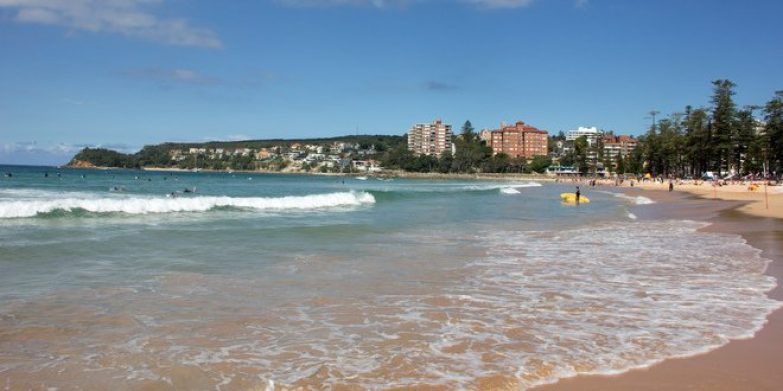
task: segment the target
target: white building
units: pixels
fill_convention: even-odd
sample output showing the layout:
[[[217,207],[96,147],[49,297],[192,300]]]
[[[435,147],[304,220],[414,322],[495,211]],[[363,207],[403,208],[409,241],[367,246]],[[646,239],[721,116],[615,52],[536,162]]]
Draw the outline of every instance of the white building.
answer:
[[[579,127],[576,129],[567,131],[565,136],[567,141],[573,141],[580,137],[585,136],[589,145],[591,146],[598,141],[598,138],[604,133],[595,127]]]
[[[452,138],[451,125],[443,123],[441,120],[437,120],[430,124],[416,124],[408,131],[408,149],[416,154],[433,155],[439,155],[445,151],[451,150],[452,146]]]

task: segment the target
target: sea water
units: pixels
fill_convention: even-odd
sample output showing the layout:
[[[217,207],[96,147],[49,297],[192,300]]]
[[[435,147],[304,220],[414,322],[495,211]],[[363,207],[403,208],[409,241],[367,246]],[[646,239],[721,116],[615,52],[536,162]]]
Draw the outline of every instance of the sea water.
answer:
[[[650,200],[582,189],[592,202],[579,206],[561,204],[559,195],[573,186],[522,181],[448,181],[321,176],[95,170],[2,166],[0,182],[0,383],[8,388],[113,389],[167,388],[198,389],[332,388],[343,385],[373,389],[430,385],[454,389],[493,387],[525,388],[581,373],[617,373],[666,359],[709,351],[733,339],[750,337],[780,303],[765,296],[776,281],[763,273],[768,262],[740,237],[700,231],[705,222],[637,219],[631,210],[646,207]]]

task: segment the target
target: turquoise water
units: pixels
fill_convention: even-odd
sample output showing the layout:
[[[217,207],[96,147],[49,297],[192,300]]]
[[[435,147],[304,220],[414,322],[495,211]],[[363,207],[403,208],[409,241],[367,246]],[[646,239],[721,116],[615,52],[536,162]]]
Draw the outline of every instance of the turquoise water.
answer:
[[[52,168],[5,167],[2,171],[13,172],[13,178],[2,178],[0,190],[0,216],[18,214],[22,217],[0,219],[0,239],[5,245],[0,260],[21,259],[26,261],[4,264],[11,272],[0,277],[0,299],[24,296],[27,292],[11,283],[24,276],[29,288],[38,291],[70,286],[109,284],[126,280],[129,275],[145,281],[167,271],[186,271],[204,273],[242,273],[284,262],[302,252],[335,255],[345,254],[354,243],[372,242],[389,233],[427,229],[441,230],[446,237],[456,227],[469,223],[477,226],[513,223],[530,228],[552,228],[581,225],[589,221],[624,218],[623,208],[606,195],[595,196],[589,208],[561,207],[556,196],[572,187],[520,187],[525,194],[503,194],[501,190],[537,183],[513,183],[359,179],[335,177],[209,173],[170,173],[131,171],[59,170]],[[221,205],[208,197],[229,197],[234,200],[264,198],[269,200],[267,207]],[[320,204],[304,198],[277,209],[285,197],[305,197],[314,195],[336,198]],[[209,198],[202,205],[183,205],[184,211],[175,211],[179,204]],[[80,199],[79,205],[69,210],[67,199]],[[196,193],[181,193],[185,189],[196,189]],[[47,275],[57,273],[58,278],[53,281]]]
[[[68,169],[0,166],[0,172],[13,174],[0,178],[0,363],[0,380],[22,387],[41,384],[67,388],[135,387],[241,389],[274,385],[320,388],[344,384],[368,388],[438,384],[451,388],[483,388],[483,378],[501,375],[523,388],[579,373],[611,373],[649,364],[671,356],[701,352],[756,332],[769,312],[780,305],[764,296],[775,281],[762,274],[767,262],[739,237],[698,232],[703,222],[637,220],[632,211],[651,201],[582,187],[591,202],[578,207],[560,204],[559,193],[574,190],[574,185],[513,181],[449,181],[318,176]],[[683,248],[704,248],[695,254],[683,256]],[[94,377],[77,376],[88,369]]]

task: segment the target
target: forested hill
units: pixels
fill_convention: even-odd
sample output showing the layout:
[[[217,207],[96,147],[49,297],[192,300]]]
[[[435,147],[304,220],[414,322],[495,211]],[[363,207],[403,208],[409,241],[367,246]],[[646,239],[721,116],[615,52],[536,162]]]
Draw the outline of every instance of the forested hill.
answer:
[[[341,143],[360,149],[370,149],[379,152],[401,147],[407,143],[407,136],[387,135],[350,135],[328,138],[298,139],[277,139],[234,141],[213,141],[201,143],[179,143],[171,142],[145,146],[139,151],[133,154],[126,154],[103,148],[85,148],[76,154],[67,165],[73,167],[110,167],[129,168],[152,167],[172,167],[191,168],[191,160],[177,161],[171,158],[181,152],[186,152],[193,148],[199,149],[232,151],[241,150],[249,150],[256,151],[275,148],[279,151],[286,151],[302,145],[313,146],[321,146],[326,151]],[[230,153],[224,154],[230,158]]]

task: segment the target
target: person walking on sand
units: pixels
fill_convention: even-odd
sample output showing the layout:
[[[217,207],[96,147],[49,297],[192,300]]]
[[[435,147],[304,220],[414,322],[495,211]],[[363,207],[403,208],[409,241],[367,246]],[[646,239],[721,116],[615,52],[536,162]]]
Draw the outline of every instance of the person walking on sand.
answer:
[[[672,180],[670,178],[669,183],[669,192],[672,192],[674,187],[674,184]]]
[[[579,186],[576,186],[575,199],[576,206],[577,205],[579,205],[580,201],[580,195],[581,195]]]

